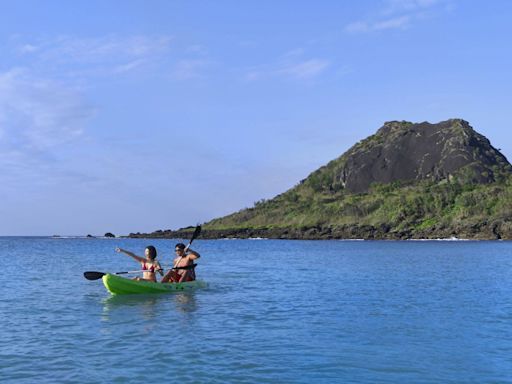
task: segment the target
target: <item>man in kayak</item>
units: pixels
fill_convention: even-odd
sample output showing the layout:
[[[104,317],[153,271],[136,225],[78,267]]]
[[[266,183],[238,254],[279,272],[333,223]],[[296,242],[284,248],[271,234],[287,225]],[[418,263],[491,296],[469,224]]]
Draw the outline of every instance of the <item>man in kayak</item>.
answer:
[[[174,283],[181,282],[194,281],[196,278],[194,268],[194,261],[200,257],[199,253],[198,253],[187,247],[182,243],[178,243],[175,247],[176,258],[174,260],[173,264],[173,268],[169,271],[166,274],[162,279],[161,283],[174,282]],[[173,269],[175,268],[180,268],[178,269]]]

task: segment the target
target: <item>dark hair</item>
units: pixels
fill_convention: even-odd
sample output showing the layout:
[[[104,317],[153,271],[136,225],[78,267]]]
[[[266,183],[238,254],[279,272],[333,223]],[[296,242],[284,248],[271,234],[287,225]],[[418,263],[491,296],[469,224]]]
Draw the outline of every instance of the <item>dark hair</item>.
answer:
[[[151,245],[150,245],[145,248],[148,250],[149,250],[149,257],[152,261],[153,260],[157,257],[157,252],[155,247]]]
[[[183,250],[186,247],[185,244],[181,243],[177,243],[175,246],[175,248],[178,248]]]

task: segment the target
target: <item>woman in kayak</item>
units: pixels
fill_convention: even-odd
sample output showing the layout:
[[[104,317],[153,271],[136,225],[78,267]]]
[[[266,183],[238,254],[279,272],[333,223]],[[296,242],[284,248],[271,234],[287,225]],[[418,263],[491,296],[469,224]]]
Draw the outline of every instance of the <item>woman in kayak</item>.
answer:
[[[173,268],[166,273],[161,282],[163,283],[172,282],[176,283],[180,282],[184,282],[193,281],[196,279],[194,268],[194,261],[200,257],[199,253],[196,252],[187,247],[182,243],[178,243],[175,247],[176,258],[174,259]],[[173,269],[178,267],[180,269]]]
[[[157,282],[155,271],[156,272],[163,276],[162,268],[159,262],[156,260],[157,254],[156,250],[154,246],[147,246],[145,249],[145,258],[138,256],[131,252],[120,248],[116,248],[116,252],[120,253],[124,253],[137,261],[141,263],[143,274],[143,278],[135,277],[134,280],[143,280],[148,281]]]

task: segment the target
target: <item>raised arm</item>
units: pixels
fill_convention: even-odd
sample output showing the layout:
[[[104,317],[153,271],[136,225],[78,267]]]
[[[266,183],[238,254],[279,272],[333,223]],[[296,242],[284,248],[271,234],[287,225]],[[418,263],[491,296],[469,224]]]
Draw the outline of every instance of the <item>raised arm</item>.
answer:
[[[116,252],[120,253],[124,253],[139,262],[144,262],[147,260],[143,258],[139,256],[138,256],[131,252],[117,247],[116,250]]]
[[[197,252],[189,248],[187,250],[187,257],[192,260],[194,260],[200,258],[200,254]]]

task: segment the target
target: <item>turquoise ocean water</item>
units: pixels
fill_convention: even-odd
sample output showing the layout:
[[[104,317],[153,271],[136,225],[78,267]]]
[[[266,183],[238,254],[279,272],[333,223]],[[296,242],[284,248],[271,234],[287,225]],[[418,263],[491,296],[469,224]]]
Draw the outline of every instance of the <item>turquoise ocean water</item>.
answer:
[[[0,383],[121,383],[164,382],[191,383],[512,383],[512,242],[429,241],[421,242],[231,240],[197,240],[193,247],[202,254],[197,271],[200,278],[209,282],[209,288],[192,292],[154,296],[110,296],[99,281],[86,281],[82,275],[85,270],[116,271],[139,269],[131,259],[113,251],[117,245],[142,255],[145,245],[157,246],[160,261],[169,264],[175,241],[171,240],[14,238],[0,238],[0,255],[3,265],[0,299]]]

